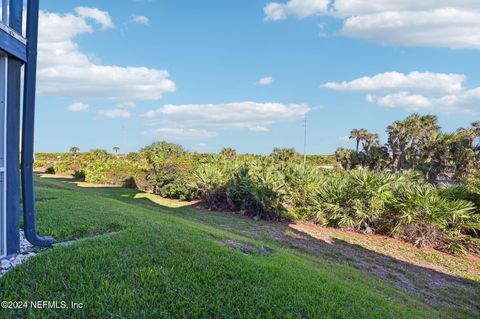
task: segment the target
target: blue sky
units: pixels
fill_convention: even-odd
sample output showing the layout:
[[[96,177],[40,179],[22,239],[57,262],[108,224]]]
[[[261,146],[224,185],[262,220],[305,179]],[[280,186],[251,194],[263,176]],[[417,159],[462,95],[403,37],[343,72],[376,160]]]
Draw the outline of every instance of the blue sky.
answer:
[[[382,136],[387,125],[414,112],[435,114],[446,132],[480,119],[480,4],[467,0],[426,1],[421,5],[409,0],[335,0],[279,0],[275,2],[252,0],[168,1],[164,0],[72,1],[42,0],[36,134],[36,151],[65,151],[74,144],[82,150],[119,146],[123,152],[134,151],[156,140],[166,140],[180,144],[191,150],[209,152],[229,146],[242,153],[269,153],[273,147],[292,147],[303,152],[303,116],[308,116],[308,153],[322,154],[333,153],[338,146],[353,146],[344,140],[351,129],[363,127]]]

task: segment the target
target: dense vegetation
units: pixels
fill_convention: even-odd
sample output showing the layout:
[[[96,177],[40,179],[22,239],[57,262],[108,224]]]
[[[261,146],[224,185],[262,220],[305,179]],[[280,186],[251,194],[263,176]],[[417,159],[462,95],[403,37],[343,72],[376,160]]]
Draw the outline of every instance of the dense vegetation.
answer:
[[[109,154],[99,149],[81,154],[76,147],[66,154],[37,154],[36,166],[55,173],[68,174],[93,182],[121,185],[155,193],[164,197],[185,200],[200,199],[206,209],[236,211],[255,218],[274,220],[307,220],[323,225],[357,230],[362,232],[383,234],[400,238],[419,246],[426,246],[452,252],[480,251],[479,237],[480,227],[480,148],[476,142],[480,134],[480,122],[473,123],[472,128],[459,130],[453,134],[441,133],[435,117],[413,115],[402,121],[397,121],[387,128],[388,140],[386,145],[380,145],[378,135],[369,133],[364,129],[352,131],[352,138],[356,140],[356,150],[338,150],[336,156],[341,169],[325,169],[322,165],[333,162],[330,156],[309,156],[304,166],[303,157],[291,149],[274,149],[270,156],[250,155],[238,155],[233,149],[225,148],[218,154],[201,154],[188,152],[178,145],[160,141],[128,155]],[[453,183],[438,186],[435,182],[440,178],[448,179]]]
[[[378,171],[389,171],[416,170],[421,172],[428,180],[433,181],[440,179],[452,179],[457,180],[467,175],[479,167],[479,150],[478,139],[480,135],[480,121],[473,122],[470,128],[459,128],[456,132],[447,134],[442,132],[435,116],[414,114],[401,121],[396,121],[385,130],[388,135],[388,140],[383,146],[379,141],[379,135],[370,133],[365,129],[352,129],[350,138],[355,140],[357,146],[354,150],[339,148],[336,153],[337,160],[345,170],[352,169],[358,167],[367,167],[371,170]]]
[[[324,247],[329,254],[306,253],[271,237],[267,231],[251,234],[259,227],[273,227],[283,234],[284,225],[257,222],[214,212],[200,214],[188,206],[177,208],[165,207],[173,201],[152,202],[157,196],[123,188],[76,187],[70,180],[41,178],[36,180],[37,191],[38,229],[40,233],[54,236],[57,242],[78,238],[69,246],[57,246],[42,252],[8,273],[0,281],[0,301],[33,301],[42,300],[82,304],[82,309],[36,308],[1,309],[0,318],[269,318],[475,318],[480,310],[475,302],[479,287],[443,273],[437,275],[452,284],[447,290],[444,286],[431,285],[426,296],[421,288],[424,278],[432,282],[425,269],[398,261],[385,264],[392,275],[385,279],[373,272],[364,272],[348,263],[369,256],[368,263],[382,267],[382,255],[342,240],[330,245],[311,237],[310,244]],[[419,286],[418,290],[408,291],[397,285],[394,276],[406,274]],[[435,253],[437,264],[443,257],[455,262],[459,258]],[[340,252],[339,247],[350,247],[349,254]],[[240,245],[244,250],[226,244]],[[395,269],[401,264],[401,273]]]

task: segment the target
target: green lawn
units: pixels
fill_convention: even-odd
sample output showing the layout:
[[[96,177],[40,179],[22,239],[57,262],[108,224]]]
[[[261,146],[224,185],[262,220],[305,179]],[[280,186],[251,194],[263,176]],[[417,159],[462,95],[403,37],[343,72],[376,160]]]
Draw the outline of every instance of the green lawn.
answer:
[[[174,203],[156,201],[149,196],[136,191],[117,188],[79,187],[65,180],[37,179],[38,228],[40,233],[54,236],[57,241],[80,239],[69,246],[59,246],[40,253],[0,279],[0,301],[29,301],[44,300],[83,303],[83,309],[58,309],[0,310],[0,317],[57,318],[156,318],[171,317],[194,318],[231,317],[246,318],[403,318],[468,318],[475,314],[466,309],[447,308],[429,303],[396,287],[389,282],[333,259],[321,258],[287,246],[266,236],[250,236],[240,231],[235,231],[235,224],[240,230],[260,224],[250,220],[225,214],[202,212]],[[249,254],[222,244],[226,239],[254,248]]]

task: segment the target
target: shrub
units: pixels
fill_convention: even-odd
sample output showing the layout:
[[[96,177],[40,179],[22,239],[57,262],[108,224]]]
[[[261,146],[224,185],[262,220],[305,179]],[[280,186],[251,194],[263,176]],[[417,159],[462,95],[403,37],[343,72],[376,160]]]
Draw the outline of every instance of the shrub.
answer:
[[[149,175],[149,182],[154,193],[169,198],[184,200],[190,200],[194,197],[194,193],[189,186],[194,165],[187,157],[167,158],[161,165],[157,165],[156,169]]]
[[[54,163],[53,166],[55,173],[55,174],[70,175],[74,176],[76,171],[81,171],[83,167],[82,162],[77,158],[72,157],[69,153],[68,155],[64,156],[62,156],[61,160]]]
[[[195,197],[201,199],[206,207],[210,209],[220,210],[224,210],[228,209],[228,206],[226,194],[226,183],[229,178],[228,171],[225,167],[227,163],[223,161],[222,165],[211,163],[206,163],[198,167],[193,174],[193,178],[190,185],[195,193]]]
[[[126,161],[120,161],[112,159],[105,161],[97,160],[92,162],[85,168],[84,172],[86,181],[91,182],[114,185],[125,185],[133,186],[133,184],[140,189],[144,187],[146,183],[144,181],[146,174],[141,167],[133,163]]]
[[[144,148],[139,152],[126,155],[111,156],[106,151],[98,150],[73,155],[69,154],[42,155],[37,165],[53,165],[50,171],[62,174],[71,174],[87,181],[115,185],[149,191],[164,197],[186,200],[200,199],[205,207],[215,210],[234,211],[256,218],[270,220],[308,220],[322,225],[398,237],[419,246],[427,246],[457,253],[480,250],[480,172],[474,172],[463,179],[459,185],[447,187],[438,187],[426,181],[423,175],[416,171],[388,172],[375,172],[362,167],[351,171],[335,170],[324,170],[316,167],[318,163],[326,160],[331,161],[333,157],[311,157],[307,160],[314,165],[303,165],[301,158],[293,149],[275,149],[271,156],[251,155],[237,155],[233,149],[225,149],[219,154],[202,154],[187,152],[180,146],[160,141]]]
[[[375,231],[377,227],[382,214],[392,199],[392,189],[393,185],[396,181],[396,176],[384,173],[373,173],[363,169],[350,171],[350,173],[338,172],[329,175],[324,185],[319,191],[317,201],[317,211],[314,216],[315,220],[320,221],[324,224],[337,227],[348,228],[370,232]]]
[[[284,186],[283,176],[277,173],[273,167],[263,165],[260,169],[256,171],[244,164],[236,169],[232,177],[226,184],[226,188],[228,200],[231,204],[233,210],[238,210],[245,211],[247,215],[269,220],[276,219],[281,219],[285,218],[286,209],[283,205],[283,194],[282,189]]]
[[[48,162],[46,161],[39,161],[35,160],[33,164],[33,168],[36,170],[45,170],[48,166]]]

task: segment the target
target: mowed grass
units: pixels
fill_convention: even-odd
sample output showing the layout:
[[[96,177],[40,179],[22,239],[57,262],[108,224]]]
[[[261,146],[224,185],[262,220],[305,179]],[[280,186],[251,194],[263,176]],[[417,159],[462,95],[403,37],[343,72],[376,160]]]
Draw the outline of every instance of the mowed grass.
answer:
[[[43,252],[6,274],[0,281],[0,301],[64,301],[68,306],[72,302],[84,304],[81,309],[0,309],[0,318],[161,318],[165,317],[200,318],[432,318],[446,316],[441,310],[419,301],[376,277],[365,274],[352,267],[313,257],[269,240],[256,239],[190,218],[199,212],[187,207],[152,209],[158,204],[133,191],[112,188],[108,190],[91,188],[80,190],[74,185],[53,180],[37,179],[38,228],[40,233],[54,236],[57,241],[80,239],[68,246],[58,246]],[[274,253],[262,253],[262,248],[249,255],[220,243],[226,239],[252,246],[268,249]],[[221,220],[217,224],[250,223],[241,218],[212,213],[209,218]],[[468,313],[458,311],[457,317],[468,317]]]

